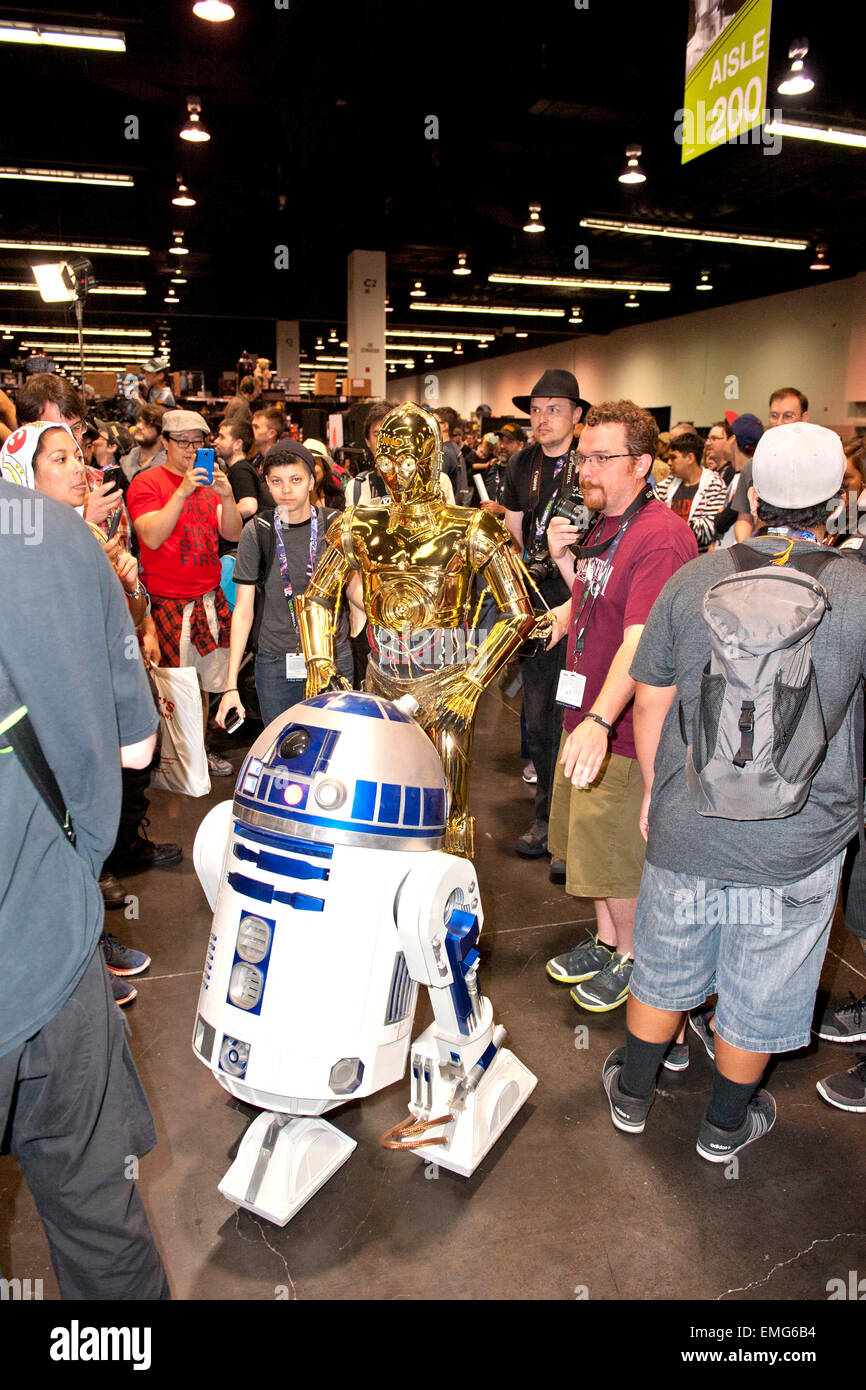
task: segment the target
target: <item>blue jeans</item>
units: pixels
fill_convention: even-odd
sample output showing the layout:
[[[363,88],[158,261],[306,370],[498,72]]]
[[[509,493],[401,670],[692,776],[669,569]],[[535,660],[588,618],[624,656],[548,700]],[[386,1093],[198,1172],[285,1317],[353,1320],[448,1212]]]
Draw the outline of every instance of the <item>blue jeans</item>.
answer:
[[[264,725],[277,718],[287,709],[305,698],[305,680],[287,680],[285,654],[276,655],[259,650],[255,659],[255,684]],[[353,657],[350,641],[338,644],[336,651],[336,661],[341,674],[351,682],[353,677]]]
[[[634,968],[630,989],[637,1000],[657,1009],[677,1011],[699,1007],[713,992],[718,994],[714,1025],[719,1036],[734,1047],[750,1052],[773,1053],[802,1048],[809,1043],[813,1009],[834,912],[844,851],[811,874],[785,886],[760,886],[731,883],[662,869],[646,861],[635,917]]]

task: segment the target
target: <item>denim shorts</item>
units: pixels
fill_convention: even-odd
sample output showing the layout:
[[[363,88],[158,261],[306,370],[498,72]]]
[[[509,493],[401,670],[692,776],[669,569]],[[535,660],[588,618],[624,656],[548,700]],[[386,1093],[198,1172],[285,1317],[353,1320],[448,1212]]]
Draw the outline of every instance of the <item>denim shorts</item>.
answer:
[[[710,994],[718,993],[714,1027],[722,1039],[744,1051],[774,1053],[798,1049],[808,1044],[817,989],[834,912],[844,851],[807,877],[784,886],[760,887],[682,874],[646,863],[638,899],[635,923],[635,964],[630,989],[637,1000],[654,1008],[675,1011],[688,1010],[702,1005]]]

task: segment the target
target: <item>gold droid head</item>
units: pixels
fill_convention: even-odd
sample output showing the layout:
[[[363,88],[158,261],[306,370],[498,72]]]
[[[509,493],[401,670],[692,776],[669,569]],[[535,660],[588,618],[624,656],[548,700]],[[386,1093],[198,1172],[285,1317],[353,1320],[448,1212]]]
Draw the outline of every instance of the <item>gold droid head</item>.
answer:
[[[442,460],[441,434],[437,420],[428,410],[413,403],[407,403],[392,411],[382,422],[377,441],[376,466],[394,500],[404,503],[420,502],[439,498],[439,482]]]

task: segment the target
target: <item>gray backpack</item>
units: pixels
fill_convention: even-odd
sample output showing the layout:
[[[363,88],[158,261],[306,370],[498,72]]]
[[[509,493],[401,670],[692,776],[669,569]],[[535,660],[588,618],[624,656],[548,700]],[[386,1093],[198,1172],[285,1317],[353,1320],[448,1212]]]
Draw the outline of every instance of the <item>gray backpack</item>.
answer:
[[[830,735],[826,728],[811,657],[811,637],[831,604],[826,589],[816,579],[830,559],[839,558],[833,549],[796,555],[796,566],[769,563],[768,557],[744,545],[734,545],[730,552],[737,570],[711,586],[703,600],[703,614],[710,633],[711,657],[704,669],[686,759],[686,780],[694,807],[701,815],[745,821],[781,818],[796,814],[807,800],[813,776],[825,758]],[[678,712],[683,740],[688,743],[682,704]]]

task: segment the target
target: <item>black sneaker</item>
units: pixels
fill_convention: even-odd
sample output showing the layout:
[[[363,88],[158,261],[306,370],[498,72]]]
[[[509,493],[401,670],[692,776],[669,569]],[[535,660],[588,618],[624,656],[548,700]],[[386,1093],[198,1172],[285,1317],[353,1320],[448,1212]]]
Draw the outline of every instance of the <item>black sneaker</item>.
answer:
[[[594,1012],[608,1012],[624,1004],[628,997],[634,962],[630,954],[613,952],[599,972],[590,979],[578,984],[569,991],[571,999],[583,1009]]]
[[[613,953],[610,947],[599,941],[597,936],[587,932],[586,939],[571,951],[549,960],[546,966],[547,974],[557,982],[565,984],[575,984],[593,978],[611,960]]]
[[[517,841],[514,847],[516,853],[522,857],[531,858],[540,858],[548,853],[547,839],[548,833],[548,822],[537,818],[530,827]]]
[[[740,1128],[732,1133],[710,1124],[705,1118],[701,1125],[696,1146],[698,1154],[710,1162],[723,1163],[751,1143],[765,1136],[772,1129],[776,1119],[776,1106],[774,1098],[766,1091],[758,1090],[749,1103],[745,1120]]]
[[[688,1068],[690,1059],[689,1048],[687,1043],[680,1044],[672,1041],[663,1057],[663,1065],[666,1069],[676,1072],[684,1071]]]
[[[847,1071],[838,1073],[825,1078],[816,1083],[816,1087],[822,1098],[835,1107],[852,1112],[866,1113],[866,1053],[860,1053],[858,1063]]]
[[[609,1055],[603,1067],[603,1084],[609,1100],[612,1123],[621,1131],[635,1134],[643,1132],[647,1115],[653,1103],[654,1095],[648,1100],[637,1099],[624,1095],[619,1086],[619,1080],[625,1056],[625,1047],[620,1047]]]
[[[814,1032],[822,1039],[837,1042],[856,1042],[866,1040],[866,994],[859,999],[849,990],[850,1002],[836,1007],[827,1007]]]
[[[710,1059],[714,1061],[714,1033],[710,1026],[710,1021],[714,1014],[714,1009],[704,1007],[693,1011],[689,1014],[688,1021],[689,1026],[701,1040]]]
[[[110,859],[111,870],[121,873],[131,873],[143,871],[152,867],[167,867],[183,860],[183,851],[179,845],[171,842],[157,843],[150,840],[147,835],[147,828],[151,822],[146,816],[141,822],[138,833],[132,842],[113,852]]]

